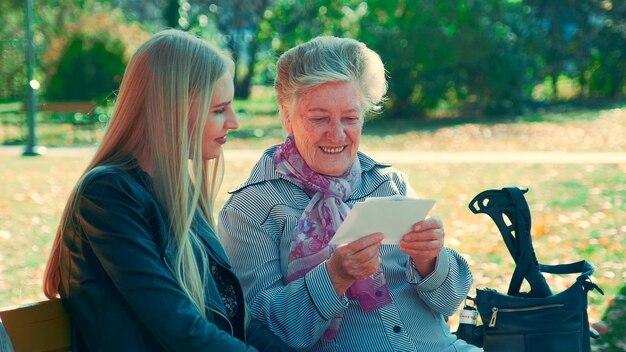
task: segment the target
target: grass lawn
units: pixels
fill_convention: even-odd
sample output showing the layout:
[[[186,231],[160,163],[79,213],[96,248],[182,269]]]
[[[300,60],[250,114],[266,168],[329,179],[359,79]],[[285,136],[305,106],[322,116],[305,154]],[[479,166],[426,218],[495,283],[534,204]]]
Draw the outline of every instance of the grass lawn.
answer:
[[[590,322],[599,321],[626,279],[626,164],[432,164],[394,164],[409,175],[411,184],[422,197],[435,199],[438,203],[432,213],[442,218],[447,232],[447,245],[461,252],[470,263],[475,279],[475,287],[490,287],[505,292],[513,269],[513,263],[495,225],[487,215],[472,215],[467,206],[469,201],[481,191],[509,186],[529,187],[530,191],[526,195],[533,217],[532,235],[538,259],[545,264],[566,263],[585,259],[596,267],[594,281],[605,290],[606,296],[590,293]],[[42,299],[41,282],[44,267],[62,208],[71,189],[88,161],[88,156],[61,157],[52,155],[30,158],[0,154],[0,290],[0,307]],[[626,109],[613,109],[569,114],[549,114],[494,123],[473,121],[463,124],[433,123],[429,126],[421,122],[392,123],[385,127],[378,120],[367,125],[362,142],[364,150],[415,150],[478,151],[482,150],[587,151],[626,152]],[[283,139],[277,118],[269,113],[242,114],[241,128],[229,142],[228,148],[264,148]],[[225,178],[218,202],[219,208],[228,197],[225,191],[244,181],[254,162],[227,159]],[[553,291],[560,291],[572,283],[574,276],[547,276]]]

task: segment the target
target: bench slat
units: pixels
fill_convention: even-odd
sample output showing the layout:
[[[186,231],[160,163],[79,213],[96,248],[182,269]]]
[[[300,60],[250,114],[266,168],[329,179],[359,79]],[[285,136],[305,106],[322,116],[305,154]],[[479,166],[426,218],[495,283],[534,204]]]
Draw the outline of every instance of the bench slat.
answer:
[[[46,102],[39,104],[38,110],[44,112],[69,113],[81,113],[85,114],[93,112],[97,106],[97,104],[92,102],[78,101],[74,102]]]
[[[64,307],[61,299],[53,299],[19,306],[15,308],[0,311],[0,317],[13,346],[15,352],[26,351],[71,351],[71,325],[69,316]]]

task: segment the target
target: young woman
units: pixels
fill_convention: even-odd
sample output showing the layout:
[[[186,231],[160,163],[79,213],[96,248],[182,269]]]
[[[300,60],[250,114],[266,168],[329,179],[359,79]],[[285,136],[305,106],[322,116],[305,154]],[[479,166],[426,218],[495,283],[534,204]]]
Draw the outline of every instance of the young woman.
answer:
[[[156,34],[141,46],[130,61],[124,75],[112,120],[97,152],[71,194],[60,223],[45,274],[45,294],[50,298],[60,295],[72,318],[74,351],[210,351],[287,350],[285,345],[257,321],[248,319],[241,289],[214,230],[214,198],[221,180],[221,147],[227,140],[227,132],[239,126],[231,105],[233,97],[233,63],[215,48],[199,38],[177,30],[166,30]]]

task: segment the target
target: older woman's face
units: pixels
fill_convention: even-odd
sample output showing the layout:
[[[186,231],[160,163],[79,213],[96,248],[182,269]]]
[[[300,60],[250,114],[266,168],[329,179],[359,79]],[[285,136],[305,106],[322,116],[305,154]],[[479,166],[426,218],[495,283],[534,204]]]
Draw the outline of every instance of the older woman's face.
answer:
[[[360,92],[356,84],[348,81],[341,81],[322,84],[302,94],[295,105],[294,111],[289,111],[288,116],[285,121],[285,127],[288,133],[293,135],[297,149],[311,169],[321,174],[332,176],[339,176],[343,174],[350,168],[356,157],[362,131],[363,119],[359,104]]]

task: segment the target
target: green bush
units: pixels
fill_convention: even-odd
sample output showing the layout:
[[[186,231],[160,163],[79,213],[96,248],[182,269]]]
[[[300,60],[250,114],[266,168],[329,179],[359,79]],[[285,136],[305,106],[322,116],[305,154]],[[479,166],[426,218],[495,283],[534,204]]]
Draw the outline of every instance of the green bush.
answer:
[[[85,101],[95,101],[100,102],[118,89],[126,64],[124,57],[125,47],[124,43],[120,40],[107,35],[87,35],[79,33],[69,40],[65,51],[61,58],[55,71],[51,76],[44,96],[47,100],[56,101],[76,100]]]
[[[607,326],[607,332],[599,340],[595,341],[595,351],[602,352],[613,352],[626,351],[626,286],[623,286],[617,294],[605,314],[603,320]]]

